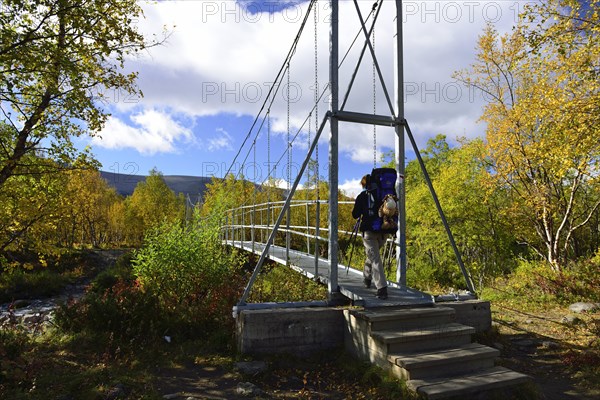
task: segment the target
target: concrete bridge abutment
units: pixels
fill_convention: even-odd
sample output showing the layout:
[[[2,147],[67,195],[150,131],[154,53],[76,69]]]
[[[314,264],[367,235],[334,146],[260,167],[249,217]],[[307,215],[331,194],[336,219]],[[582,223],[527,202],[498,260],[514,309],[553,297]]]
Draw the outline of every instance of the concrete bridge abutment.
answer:
[[[265,309],[242,309],[238,311],[236,318],[236,337],[238,351],[243,354],[259,355],[264,354],[290,354],[298,356],[333,349],[344,347],[344,333],[348,322],[345,318],[344,311],[347,307],[326,307],[319,307],[279,308]],[[491,328],[491,311],[489,302],[480,300],[468,300],[437,303],[433,307],[449,307],[456,310],[456,322],[472,327],[479,333],[485,332]]]

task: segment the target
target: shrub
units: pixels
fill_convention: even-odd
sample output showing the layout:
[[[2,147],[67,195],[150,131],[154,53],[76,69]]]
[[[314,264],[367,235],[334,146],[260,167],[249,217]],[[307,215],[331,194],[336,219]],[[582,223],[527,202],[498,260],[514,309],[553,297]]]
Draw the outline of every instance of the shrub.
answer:
[[[29,335],[18,327],[13,325],[0,329],[0,392],[1,394],[6,386],[19,386],[27,379],[31,372],[31,360],[28,353],[31,345],[31,340]]]
[[[108,337],[115,342],[116,347],[124,343],[137,347],[138,350],[149,344],[155,343],[168,331],[169,321],[161,311],[156,297],[140,289],[139,285],[131,284],[120,279],[112,288],[106,289],[103,293],[88,292],[84,298],[77,302],[71,302],[59,308],[56,313],[55,320],[56,326],[65,331],[77,332]]]
[[[98,271],[102,264],[102,257],[95,252],[88,251],[56,250],[51,254],[43,255],[35,253],[25,253],[13,254],[13,261],[9,263],[0,256],[0,262],[4,266],[0,271],[0,302],[7,302],[17,299],[32,299],[53,296],[60,294],[66,286],[84,277],[90,277]]]
[[[592,259],[590,260],[580,260],[569,265],[559,272],[547,271],[543,274],[538,275],[536,281],[540,289],[545,293],[555,296],[558,302],[565,304],[578,301],[587,301],[596,302],[600,301],[600,294],[598,290],[600,286],[600,260]]]
[[[264,266],[262,271],[258,278],[255,282],[249,297],[249,302],[287,302],[300,301],[323,300],[327,300],[327,291],[326,286],[319,284],[292,270],[288,267],[275,263],[271,263]]]
[[[206,329],[226,318],[231,320],[231,308],[241,294],[246,279],[240,279],[242,259],[237,252],[222,246],[219,236],[218,220],[214,219],[202,219],[184,228],[177,224],[166,224],[151,232],[146,238],[144,247],[137,251],[132,262],[134,271],[142,289],[155,295],[161,308],[168,312],[177,311],[181,318],[193,324],[200,324]]]
[[[587,301],[596,302],[600,301],[600,295],[597,289],[600,285],[599,264],[595,258],[574,262],[565,267],[562,271],[556,272],[545,262],[541,261],[536,262],[520,260],[518,266],[513,273],[501,278],[497,278],[492,286],[484,291],[484,296],[489,300],[508,300],[519,299],[519,305],[523,307],[529,304],[535,306],[542,304],[552,304],[556,303],[564,305],[579,301]]]
[[[64,286],[72,281],[71,277],[47,270],[33,271],[27,271],[21,268],[11,270],[0,273],[0,302],[9,302],[18,299],[30,299],[55,295],[60,293]]]
[[[218,228],[210,221],[204,220],[185,228],[175,224],[164,224],[147,235],[144,247],[134,253],[132,258],[122,257],[116,264],[100,274],[93,282],[90,289],[84,298],[61,307],[56,316],[56,324],[62,331],[81,332],[106,344],[108,353],[134,352],[142,348],[150,350],[165,342],[165,336],[180,342],[189,339],[202,337],[208,340],[221,332],[228,332],[227,338],[219,342],[230,342],[233,330],[232,308],[240,296],[246,280],[243,276],[241,259],[236,252],[229,252],[221,243],[218,236]]]
[[[102,293],[106,290],[112,287],[120,281],[132,283],[135,281],[131,264],[133,255],[132,252],[128,252],[117,259],[116,263],[107,268],[101,272],[95,277],[90,286],[90,290],[96,293]]]

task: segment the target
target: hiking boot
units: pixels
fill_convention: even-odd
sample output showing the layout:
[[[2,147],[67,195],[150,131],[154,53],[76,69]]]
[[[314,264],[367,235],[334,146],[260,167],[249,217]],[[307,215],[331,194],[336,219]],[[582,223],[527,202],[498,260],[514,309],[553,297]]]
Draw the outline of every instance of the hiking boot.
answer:
[[[377,290],[377,292],[376,297],[379,299],[384,300],[388,298],[387,287],[384,287]]]
[[[365,278],[364,279],[364,284],[365,288],[370,288],[371,286],[371,279]]]

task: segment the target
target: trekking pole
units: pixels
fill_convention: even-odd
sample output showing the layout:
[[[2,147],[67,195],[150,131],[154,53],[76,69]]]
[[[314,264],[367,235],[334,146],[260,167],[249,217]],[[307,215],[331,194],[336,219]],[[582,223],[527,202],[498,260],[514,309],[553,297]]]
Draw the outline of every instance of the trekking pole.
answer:
[[[384,261],[385,269],[388,274],[391,273],[392,263],[392,259],[394,247],[395,240],[392,239],[391,244],[390,243],[389,239],[386,239],[386,241],[384,251]]]
[[[357,220],[355,224],[350,238],[349,245],[353,245],[352,246],[348,263],[346,270],[346,274],[348,275],[353,253],[354,251],[354,247],[353,240],[356,238],[359,228],[362,217],[362,214]]]

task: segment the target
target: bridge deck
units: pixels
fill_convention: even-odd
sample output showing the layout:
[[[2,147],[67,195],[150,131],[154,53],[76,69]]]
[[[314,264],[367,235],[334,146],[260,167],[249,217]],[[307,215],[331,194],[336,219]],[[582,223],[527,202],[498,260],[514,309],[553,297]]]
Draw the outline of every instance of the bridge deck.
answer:
[[[388,299],[380,300],[375,295],[376,291],[373,286],[369,289],[364,287],[362,271],[347,267],[343,265],[338,265],[338,285],[342,294],[350,299],[354,305],[364,306],[366,308],[399,306],[434,305],[434,300],[432,296],[414,289],[402,287],[392,282],[388,282]],[[327,284],[329,280],[329,264],[327,259],[319,259],[318,266],[318,271],[315,271],[315,259],[313,255],[289,249],[289,266],[293,269],[311,279]],[[226,244],[260,255],[265,247],[262,243],[253,242],[228,241]],[[272,245],[269,250],[269,259],[286,266],[286,248]]]

